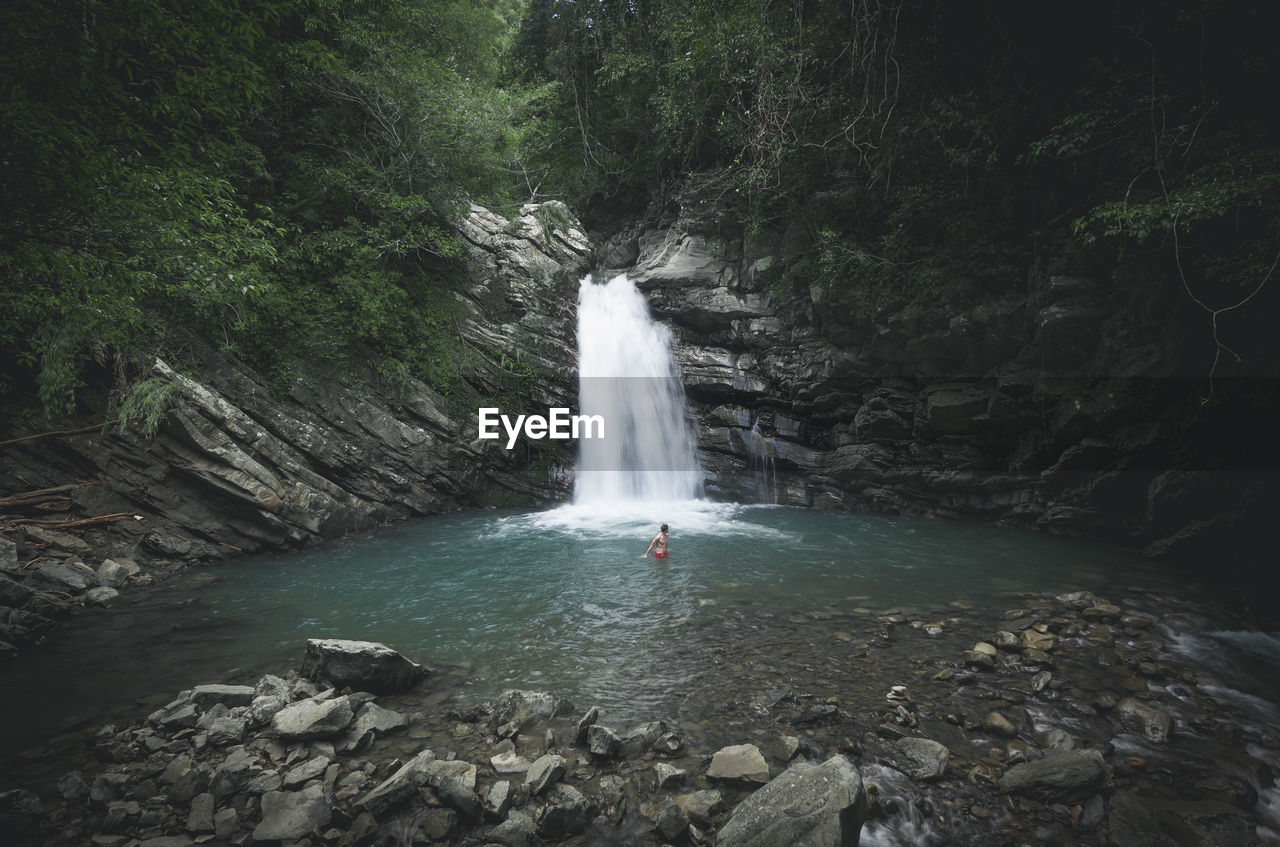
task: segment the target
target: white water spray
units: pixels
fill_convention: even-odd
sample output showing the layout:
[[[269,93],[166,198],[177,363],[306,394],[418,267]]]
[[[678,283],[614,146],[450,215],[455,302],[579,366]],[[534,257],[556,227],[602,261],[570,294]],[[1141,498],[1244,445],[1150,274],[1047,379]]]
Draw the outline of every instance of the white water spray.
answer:
[[[672,339],[668,328],[651,320],[644,297],[624,274],[599,285],[589,275],[581,281],[578,306],[579,410],[584,415],[601,415],[605,421],[605,438],[579,440],[579,460],[575,480],[574,502],[578,505],[606,505],[627,502],[685,501],[702,497],[702,474],[696,455],[696,445],[688,419],[682,382],[670,354]]]

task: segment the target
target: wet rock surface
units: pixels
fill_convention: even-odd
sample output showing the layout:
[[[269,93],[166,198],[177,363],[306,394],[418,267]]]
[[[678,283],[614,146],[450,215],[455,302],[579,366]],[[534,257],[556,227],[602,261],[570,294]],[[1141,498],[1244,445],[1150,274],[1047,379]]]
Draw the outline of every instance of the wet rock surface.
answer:
[[[471,249],[465,279],[456,295],[457,381],[448,396],[407,374],[388,381],[371,362],[365,372],[341,379],[326,362],[298,363],[287,385],[275,384],[194,338],[187,368],[156,358],[148,376],[173,402],[152,436],[133,425],[96,426],[111,416],[105,408],[89,410],[82,431],[7,444],[0,470],[0,661],[37,643],[62,617],[85,606],[111,606],[130,585],[159,579],[192,563],[266,550],[296,549],[397,520],[462,508],[555,502],[569,495],[573,451],[550,445],[528,457],[476,437],[476,406],[511,391],[512,375],[502,359],[514,350],[527,376],[523,412],[569,406],[576,393],[574,328],[577,281],[588,269],[589,242],[562,203],[527,205],[510,221],[475,205],[457,226]],[[0,422],[0,441],[49,430],[42,420]]]
[[[1249,695],[1235,695],[1177,647],[1209,622],[1188,605],[1146,592],[1112,598],[1122,617],[1085,615],[1100,599],[1075,593],[1013,596],[1004,615],[958,601],[944,608],[875,610],[845,602],[802,615],[773,616],[766,605],[702,609],[674,651],[693,654],[705,668],[670,713],[621,722],[545,691],[512,689],[483,702],[458,702],[440,675],[412,691],[382,695],[308,679],[296,672],[198,686],[134,719],[70,734],[13,762],[0,789],[0,813],[25,844],[224,843],[282,842],[297,845],[483,844],[582,845],[847,844],[860,829],[866,843],[931,844],[1261,844],[1276,833],[1274,769],[1280,761],[1280,735]],[[1054,638],[1036,640],[1055,669],[998,633],[1031,631]],[[979,642],[993,646],[992,665],[972,666],[965,658]],[[1149,729],[1164,727],[1166,716],[1175,730],[1157,739]]]
[[[1242,380],[1230,397],[1218,394],[1221,409],[1210,409],[1193,396],[1206,371],[1190,367],[1185,352],[1198,346],[1200,329],[1186,317],[1176,282],[1118,267],[1110,278],[1034,275],[1025,288],[975,302],[868,302],[855,279],[820,281],[811,258],[775,234],[733,235],[713,222],[696,196],[678,199],[666,219],[642,224],[599,244],[596,263],[625,271],[645,292],[654,313],[677,328],[677,357],[697,419],[700,454],[710,490],[727,499],[999,521],[1051,531],[1132,539],[1154,555],[1231,557],[1246,565],[1268,537],[1267,526],[1280,501],[1269,435],[1241,432],[1239,440],[1221,436],[1275,393],[1271,364],[1252,364],[1261,380]]]

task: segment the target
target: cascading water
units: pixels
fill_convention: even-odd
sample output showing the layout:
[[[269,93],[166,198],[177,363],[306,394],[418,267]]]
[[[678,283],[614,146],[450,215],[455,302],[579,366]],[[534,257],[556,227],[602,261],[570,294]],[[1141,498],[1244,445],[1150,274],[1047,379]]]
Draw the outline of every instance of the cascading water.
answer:
[[[618,275],[601,286],[589,274],[581,281],[578,306],[579,410],[582,415],[599,415],[605,420],[605,438],[579,440],[579,461],[575,479],[574,505],[602,505],[633,501],[651,502],[693,500],[702,496],[702,474],[696,454],[696,445],[688,418],[682,381],[671,357],[671,331],[651,318],[644,297],[625,275]]]

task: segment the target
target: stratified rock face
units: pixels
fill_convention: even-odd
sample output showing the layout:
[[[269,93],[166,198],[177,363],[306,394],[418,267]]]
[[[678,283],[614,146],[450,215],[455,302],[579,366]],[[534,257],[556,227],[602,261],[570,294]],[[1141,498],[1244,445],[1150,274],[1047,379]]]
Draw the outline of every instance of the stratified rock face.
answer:
[[[461,311],[455,326],[459,348],[468,352],[452,400],[412,377],[387,382],[370,369],[365,382],[341,383],[324,362],[298,363],[298,374],[284,392],[194,338],[191,351],[201,362],[192,375],[156,358],[149,376],[170,391],[175,405],[152,439],[134,431],[99,430],[12,445],[0,470],[0,491],[14,493],[65,485],[73,516],[126,515],[107,532],[99,526],[59,533],[33,526],[24,531],[31,544],[57,546],[80,557],[129,557],[195,560],[304,545],[396,519],[462,507],[548,503],[568,495],[574,451],[557,443],[533,461],[495,440],[477,440],[476,401],[509,390],[502,355],[518,350],[521,367],[530,373],[526,414],[569,405],[576,392],[574,327],[577,281],[587,270],[590,243],[562,203],[526,206],[511,222],[475,205],[457,227],[471,249],[464,286],[455,295]],[[39,576],[40,586],[79,594],[101,581],[115,588],[128,574],[112,566],[99,575],[49,566]],[[9,578],[12,556],[7,546],[0,550],[0,567]]]
[[[868,815],[868,803],[861,777],[856,768],[843,756],[836,756],[819,765],[796,763],[742,802],[719,833],[716,843],[719,847],[775,847],[780,844],[798,847],[852,847],[858,843],[862,825]]]
[[[382,694],[409,691],[428,676],[428,670],[381,643],[338,639],[308,639],[302,670],[303,675],[314,680],[326,680],[338,688],[350,687]]]
[[[1278,500],[1276,478],[1250,454],[1275,455],[1262,445],[1227,444],[1213,432],[1232,432],[1243,414],[1234,404],[1257,405],[1273,380],[1242,380],[1229,401],[1219,385],[1218,401],[1231,410],[1198,409],[1196,387],[1207,391],[1206,369],[1189,367],[1185,353],[1203,328],[1184,320],[1178,283],[1126,270],[1111,281],[1055,275],[976,304],[866,304],[856,279],[818,281],[810,258],[759,238],[721,238],[692,201],[678,219],[655,227],[642,224],[600,245],[598,263],[627,273],[645,293],[653,314],[674,326],[679,344],[674,352],[696,415],[707,490],[713,497],[998,521],[1064,532],[1128,537],[1149,545],[1149,552],[1194,552],[1247,520],[1234,515],[1244,503],[1258,516]],[[1156,417],[1175,404],[1200,425],[1156,426]],[[1214,473],[1222,450],[1258,473]]]

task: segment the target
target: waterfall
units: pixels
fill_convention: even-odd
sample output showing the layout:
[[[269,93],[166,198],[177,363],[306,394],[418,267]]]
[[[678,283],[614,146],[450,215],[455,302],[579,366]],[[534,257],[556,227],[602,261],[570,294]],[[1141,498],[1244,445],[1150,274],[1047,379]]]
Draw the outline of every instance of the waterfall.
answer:
[[[682,501],[702,497],[702,476],[680,376],[671,358],[671,331],[651,319],[643,296],[625,275],[618,275],[601,286],[589,275],[581,280],[578,306],[579,410],[582,415],[601,415],[605,422],[605,438],[580,440],[574,495],[574,504],[607,504],[628,501]]]

